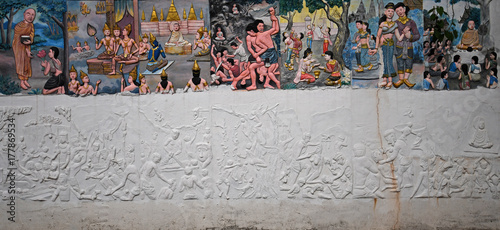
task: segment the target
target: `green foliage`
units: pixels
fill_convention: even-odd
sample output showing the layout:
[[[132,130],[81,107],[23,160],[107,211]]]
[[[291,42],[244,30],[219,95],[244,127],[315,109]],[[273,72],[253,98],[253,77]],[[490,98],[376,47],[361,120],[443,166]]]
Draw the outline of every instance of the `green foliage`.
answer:
[[[0,44],[0,50],[10,50],[12,48],[11,45],[12,44],[7,44],[4,43]]]
[[[43,45],[46,41],[48,40],[46,40],[39,35],[35,35],[34,38],[33,45],[32,43],[31,49],[33,50],[37,50],[39,48],[45,46]]]
[[[286,90],[287,89],[297,89],[297,85],[293,83],[288,83],[286,84],[281,88],[284,89]]]
[[[10,76],[8,76],[0,75],[0,93],[7,95],[15,94],[21,92],[21,88],[20,87],[16,82],[12,81]]]
[[[292,12],[296,10],[300,13],[302,11],[303,7],[303,1],[301,0],[280,0],[279,5],[280,3],[280,15],[286,16],[289,13],[287,12]]]
[[[41,95],[42,93],[42,89],[32,89],[32,90],[28,92],[28,94],[33,95]]]
[[[317,10],[320,9],[324,9],[325,5],[322,0],[306,0],[306,5],[309,9],[309,12],[312,13]],[[338,6],[336,7],[342,7],[344,2],[350,2],[350,0],[326,0],[330,7]]]
[[[458,37],[458,31],[454,29],[455,25],[455,21],[451,20],[449,16],[442,6],[435,6],[430,10],[428,11],[426,16],[428,16],[431,27],[434,28],[434,33],[432,36],[432,40],[435,41],[451,40],[452,41]],[[450,25],[449,21],[453,22]]]

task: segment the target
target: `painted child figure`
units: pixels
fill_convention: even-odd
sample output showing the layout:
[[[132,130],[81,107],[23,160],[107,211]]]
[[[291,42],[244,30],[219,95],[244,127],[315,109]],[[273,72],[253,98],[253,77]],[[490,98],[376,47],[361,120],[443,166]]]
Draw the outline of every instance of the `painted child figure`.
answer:
[[[145,32],[142,37],[142,39],[139,43],[139,53],[138,51],[139,56],[139,60],[147,60],[148,52],[151,48],[151,46],[149,43],[149,38],[147,34]]]
[[[96,95],[98,91],[98,87],[101,82],[101,80],[96,81],[96,85],[95,89],[89,84],[90,80],[87,74],[82,71],[80,71],[80,77],[83,83],[83,84],[79,89],[77,94],[82,96],[86,96],[90,94]]]
[[[186,92],[191,88],[193,92],[203,91],[208,90],[208,84],[205,79],[201,78],[200,77],[200,68],[196,60],[195,61],[195,62],[192,69],[193,78],[189,80],[184,89],[184,92]]]
[[[461,64],[461,69],[460,74],[458,79],[459,81],[459,88],[462,90],[470,89],[470,82],[471,78],[468,65],[464,64],[462,66]]]
[[[85,41],[84,44],[83,49],[85,49],[85,51],[90,51],[90,46],[89,46],[87,41]]]
[[[77,42],[76,45],[76,47],[72,45],[73,50],[75,50],[79,53],[83,52],[83,49],[85,48],[81,47],[81,43],[79,42]]]
[[[156,88],[156,93],[167,94],[171,92],[173,95],[175,92],[172,82],[168,81],[168,74],[164,71],[166,70],[162,70],[161,76],[161,82],[159,82]]]
[[[448,80],[448,73],[447,71],[443,71],[442,73],[441,71],[441,78],[438,82],[436,86],[437,91],[438,90],[442,90],[444,89],[449,90],[449,84],[447,78]]]
[[[69,94],[72,95],[77,93],[80,86],[80,82],[77,79],[78,75],[76,70],[74,66],[72,64],[72,66],[69,73],[70,79],[71,79],[68,85]]]
[[[487,82],[486,87],[492,89],[497,88],[498,84],[498,78],[497,74],[498,72],[497,68],[492,68],[488,77],[487,78]]]
[[[431,75],[429,71],[424,71],[423,90],[428,91],[431,86],[433,90],[435,88],[431,78]]]
[[[341,70],[339,63],[335,59],[331,59],[333,58],[333,52],[331,51],[327,51],[324,53],[324,57],[326,61],[326,65],[325,67],[319,66],[318,68],[322,69],[326,72],[331,73],[331,75],[326,79],[325,84],[325,85],[330,86],[335,86],[338,88],[342,87],[341,86],[341,77],[340,68]]]
[[[151,93],[149,86],[147,84],[146,79],[144,75],[140,73],[139,76],[140,85],[139,88],[139,94],[141,94],[142,95]]]

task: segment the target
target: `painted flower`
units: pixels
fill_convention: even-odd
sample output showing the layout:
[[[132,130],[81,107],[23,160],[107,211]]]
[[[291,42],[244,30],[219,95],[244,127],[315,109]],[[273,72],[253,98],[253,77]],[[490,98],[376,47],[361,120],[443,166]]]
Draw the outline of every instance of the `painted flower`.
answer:
[[[46,55],[46,51],[44,50],[40,50],[37,55],[37,57],[42,58],[44,58]]]

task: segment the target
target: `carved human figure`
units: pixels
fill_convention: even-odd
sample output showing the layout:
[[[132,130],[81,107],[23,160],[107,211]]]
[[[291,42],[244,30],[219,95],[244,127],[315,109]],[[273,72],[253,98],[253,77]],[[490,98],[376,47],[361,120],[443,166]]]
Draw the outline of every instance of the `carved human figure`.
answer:
[[[488,181],[488,177],[492,170],[492,166],[487,160],[483,158],[479,158],[475,163],[474,168],[475,166],[476,185],[477,185],[475,189],[478,193],[485,193],[488,189],[489,188]]]
[[[171,182],[164,176],[162,174],[158,166],[161,160],[161,156],[160,154],[155,152],[151,155],[151,159],[145,162],[141,167],[139,171],[141,183],[140,182],[141,188],[150,199],[154,200],[156,197],[154,193],[155,193],[155,187],[151,180],[154,176],[155,175],[156,175],[162,180],[167,183]]]
[[[394,161],[394,166],[397,170],[397,176],[398,184],[397,191],[399,191],[403,188],[412,187],[411,179],[412,169],[411,170],[412,164],[411,158],[407,155],[409,154],[404,150],[407,146],[407,139],[410,134],[416,134],[412,128],[412,124],[408,123],[402,130],[392,129],[387,130],[384,134],[384,137],[389,145],[387,149],[385,150],[388,156],[388,158],[379,162],[382,164]],[[396,139],[395,132],[397,130],[403,133]]]
[[[134,163],[135,161],[134,147],[132,145],[128,145],[126,149],[126,157],[122,159],[124,166],[125,170],[124,168],[119,184],[117,185],[113,188],[108,188],[104,194],[105,195],[111,195],[113,194],[126,185],[127,181],[130,181],[135,184],[139,183],[140,178],[139,175],[140,175],[138,170]]]
[[[203,193],[204,197],[204,199],[210,199],[214,198],[214,196],[215,190],[214,192],[215,183],[214,179],[209,176],[209,171],[206,169],[202,169],[201,172],[202,177],[200,180],[200,182],[202,186],[204,189]]]
[[[203,189],[203,187],[199,181],[196,175],[193,175],[193,169],[190,167],[186,167],[184,170],[185,175],[181,177],[180,182],[180,187],[179,192],[182,193],[183,191],[187,191],[184,195],[183,199],[188,200],[194,199],[198,199],[198,197],[196,193],[196,186],[201,189]]]
[[[471,140],[469,141],[469,145],[475,148],[490,149],[493,145],[493,144],[490,140],[486,128],[484,119],[481,117],[477,117],[479,118],[476,118],[473,126],[474,128],[474,133]]]
[[[354,158],[352,158],[353,172],[353,195],[356,197],[383,197],[379,190],[378,168],[371,158],[366,156],[366,146],[362,143],[357,143],[353,145]]]

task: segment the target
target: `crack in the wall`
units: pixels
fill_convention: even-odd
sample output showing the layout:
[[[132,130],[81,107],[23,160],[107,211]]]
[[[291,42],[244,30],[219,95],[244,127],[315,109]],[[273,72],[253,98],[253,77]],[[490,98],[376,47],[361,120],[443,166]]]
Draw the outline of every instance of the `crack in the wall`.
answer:
[[[376,98],[377,102],[376,104],[377,124],[377,134],[379,138],[380,148],[383,149],[383,144],[381,131],[380,124],[380,98],[379,93],[381,89],[379,87],[376,92]],[[396,193],[396,218],[394,226],[393,224],[393,229],[398,229],[399,227],[400,205],[400,193],[398,190]],[[397,180],[395,176],[395,169],[394,162],[391,162],[390,167],[391,167],[392,179],[393,177],[392,182],[395,187],[397,187]],[[374,204],[376,205],[376,200]]]

